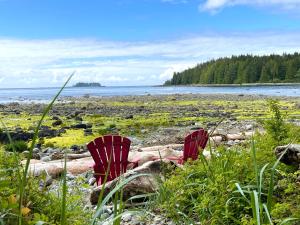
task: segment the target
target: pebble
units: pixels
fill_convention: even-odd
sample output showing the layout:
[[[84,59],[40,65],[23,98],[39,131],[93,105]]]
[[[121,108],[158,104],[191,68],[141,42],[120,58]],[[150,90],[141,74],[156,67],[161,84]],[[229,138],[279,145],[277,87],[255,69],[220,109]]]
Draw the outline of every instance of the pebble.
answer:
[[[125,222],[129,222],[132,218],[132,214],[130,213],[126,213],[122,216],[122,220]]]

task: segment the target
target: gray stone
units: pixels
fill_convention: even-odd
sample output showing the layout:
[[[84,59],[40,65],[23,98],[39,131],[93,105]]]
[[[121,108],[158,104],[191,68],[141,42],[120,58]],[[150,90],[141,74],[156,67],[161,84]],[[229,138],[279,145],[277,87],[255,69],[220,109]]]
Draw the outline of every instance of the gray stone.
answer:
[[[253,125],[251,124],[247,124],[249,125],[245,125],[245,129],[248,130],[252,130],[253,129]]]
[[[231,140],[230,139],[227,143],[227,145],[232,146],[235,144],[235,141]]]
[[[67,173],[66,176],[67,180],[74,180],[76,177],[74,175]]]
[[[33,151],[33,153],[39,153],[40,151],[40,149],[38,148],[34,148]]]
[[[41,161],[46,162],[47,162],[51,161],[51,157],[49,156],[43,156],[45,157],[41,158]]]
[[[122,220],[125,222],[129,222],[132,218],[132,214],[128,212],[123,215],[122,216]]]
[[[97,179],[93,177],[88,180],[88,184],[91,186],[95,184],[96,180]]]

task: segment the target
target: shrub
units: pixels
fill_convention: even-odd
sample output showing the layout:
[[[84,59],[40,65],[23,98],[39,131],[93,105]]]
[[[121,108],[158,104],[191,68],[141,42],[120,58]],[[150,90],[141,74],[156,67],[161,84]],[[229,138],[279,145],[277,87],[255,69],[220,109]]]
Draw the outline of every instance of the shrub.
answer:
[[[17,152],[22,152],[28,150],[28,148],[27,144],[23,141],[15,141],[9,144],[5,145],[5,150],[11,152],[13,152],[15,150]]]
[[[203,159],[192,162],[186,164],[184,170],[177,170],[171,178],[167,180],[164,186],[166,198],[163,201],[162,208],[168,216],[175,220],[179,224],[185,224],[193,222],[200,222],[204,224],[231,224],[234,222],[233,217],[240,221],[243,216],[250,213],[249,209],[245,208],[241,208],[239,204],[231,205],[229,212],[226,207],[227,202],[235,188],[234,184],[237,180],[241,180],[248,182],[253,178],[251,168],[251,159],[250,155],[237,149],[229,151],[224,148],[219,148],[217,151],[218,157],[214,157],[208,161]]]
[[[197,161],[184,164],[184,169],[177,170],[164,184],[159,197],[161,208],[166,215],[171,218],[179,224],[193,224],[197,222],[204,224],[258,224],[253,209],[257,209],[257,205],[270,208],[271,219],[275,222],[281,223],[288,217],[290,218],[295,217],[299,218],[300,213],[298,207],[300,203],[299,192],[299,186],[296,179],[299,174],[290,168],[280,163],[276,169],[270,170],[276,160],[273,152],[268,147],[257,150],[258,159],[254,150],[252,152],[247,149],[227,149],[220,147],[214,153],[213,157],[209,160],[205,160],[202,155]],[[260,208],[259,213],[267,220],[265,213],[266,209]],[[258,202],[254,208],[250,199],[258,198]],[[289,224],[297,224],[298,221],[291,220]],[[271,193],[267,205],[267,192]],[[287,205],[287,209],[281,210]],[[269,163],[269,168],[265,165]]]
[[[269,135],[279,144],[285,139],[287,138],[287,134],[289,130],[289,128],[285,122],[284,121],[281,113],[280,110],[278,101],[274,100],[269,100],[268,102],[270,111],[271,113],[271,119],[268,120],[264,122],[264,127]]]

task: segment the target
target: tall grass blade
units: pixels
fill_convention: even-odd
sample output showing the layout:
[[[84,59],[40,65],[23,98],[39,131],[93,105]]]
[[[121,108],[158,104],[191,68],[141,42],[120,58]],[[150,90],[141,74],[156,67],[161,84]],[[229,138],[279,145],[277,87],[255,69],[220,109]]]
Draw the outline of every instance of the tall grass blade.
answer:
[[[278,165],[281,159],[285,154],[287,152],[288,148],[290,145],[290,143],[278,158],[276,162],[274,164],[271,170],[271,174],[269,187],[267,199],[267,207],[269,211],[271,211],[273,195],[274,187],[274,179],[276,168]]]
[[[256,181],[257,187],[259,187],[259,181],[258,168],[256,156],[256,149],[254,141],[254,137],[252,135],[251,141],[251,145],[252,155],[254,170]]]
[[[266,205],[267,204],[263,204],[263,208],[267,216],[267,217],[269,224],[273,225],[273,224],[270,214]]]
[[[286,218],[288,219],[284,219],[279,225],[283,225],[289,222],[294,221],[300,221],[300,219],[298,218]]]
[[[208,161],[205,157],[202,152],[198,155],[200,155],[200,159],[203,164],[207,174],[208,179],[209,179],[213,182],[215,182],[215,175],[213,170]],[[207,166],[207,170],[206,168]]]
[[[235,183],[236,188],[237,186],[238,191],[246,201],[250,204],[250,202],[246,196],[245,196],[244,192],[238,183]]]
[[[67,187],[66,179],[67,169],[67,162],[66,158],[67,159],[66,153],[65,151],[64,164],[64,168],[63,175],[62,179],[63,179],[62,191],[62,195],[61,212],[61,225],[65,225],[66,223],[66,203]]]
[[[265,164],[263,168],[260,170],[259,179],[259,188],[258,192],[259,190],[258,194],[260,201],[261,199],[262,192],[263,186],[263,175],[265,170],[269,164]]]
[[[19,196],[19,225],[22,225],[22,214],[21,209],[22,211],[22,205],[24,196],[25,188],[27,184],[27,176],[29,168],[30,161],[32,157],[34,147],[38,138],[38,134],[43,121],[44,121],[45,116],[46,116],[52,107],[54,103],[63,90],[66,86],[73,76],[75,72],[73,72],[69,77],[62,87],[52,100],[48,105],[44,111],[41,118],[38,123],[38,124],[35,129],[34,134],[29,151],[28,157],[26,161],[25,168],[23,172],[23,175],[21,179],[21,186]]]
[[[260,225],[261,224],[260,221],[260,208],[258,200],[258,195],[256,191],[255,190],[253,191],[252,192],[250,196],[251,196],[251,205],[253,216],[254,220],[255,218],[255,223],[256,225]]]

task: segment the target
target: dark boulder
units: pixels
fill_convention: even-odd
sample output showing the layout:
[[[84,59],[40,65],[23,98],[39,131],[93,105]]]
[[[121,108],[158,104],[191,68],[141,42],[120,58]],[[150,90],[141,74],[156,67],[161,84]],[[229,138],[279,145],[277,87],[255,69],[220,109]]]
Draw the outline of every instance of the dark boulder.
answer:
[[[280,160],[283,163],[289,165],[300,165],[300,144],[291,144],[289,145],[283,146],[279,146],[275,148],[275,154],[278,159],[284,152],[284,154]]]
[[[62,124],[64,122],[61,120],[57,120],[53,122],[52,125],[53,126],[58,126]]]

